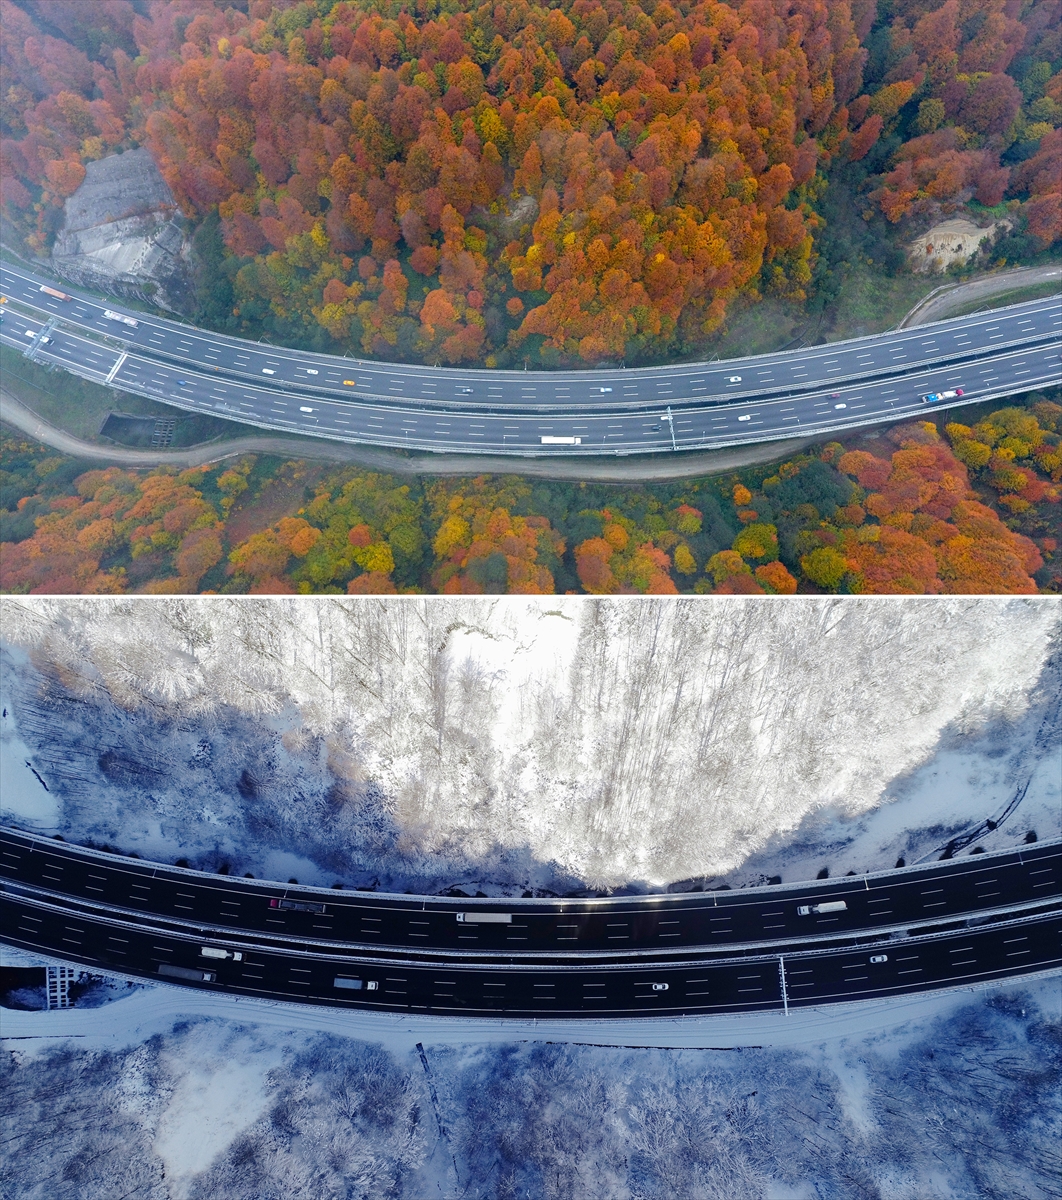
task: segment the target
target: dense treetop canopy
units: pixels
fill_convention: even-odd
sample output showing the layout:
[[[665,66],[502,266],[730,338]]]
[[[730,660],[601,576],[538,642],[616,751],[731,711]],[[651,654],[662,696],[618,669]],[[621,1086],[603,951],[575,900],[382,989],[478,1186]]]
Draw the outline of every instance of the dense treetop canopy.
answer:
[[[43,249],[59,222],[59,207],[84,179],[85,162],[137,143],[148,145],[187,216],[202,221],[199,251],[212,261],[211,316],[231,329],[277,328],[295,341],[395,358],[505,365],[640,361],[689,345],[718,327],[736,297],[770,291],[800,301],[812,286],[826,172],[848,162],[874,172],[867,200],[892,221],[969,201],[997,207],[1008,194],[1023,199],[1022,218],[1039,246],[1062,234],[1059,0],[742,0],[738,3],[594,0],[476,5],[458,0],[258,0],[226,6],[219,0],[0,1],[4,26],[3,163],[5,208]]]
[[[407,482],[375,472],[257,456],[186,470],[94,469],[14,437],[0,441],[0,590],[18,593],[169,593],[500,594],[851,593],[1025,593],[1062,591],[1057,515],[1062,494],[1062,406],[1034,395],[1030,405],[993,411],[972,425],[922,422],[898,426],[883,438],[854,439],[729,476],[641,486],[536,482],[511,475]]]

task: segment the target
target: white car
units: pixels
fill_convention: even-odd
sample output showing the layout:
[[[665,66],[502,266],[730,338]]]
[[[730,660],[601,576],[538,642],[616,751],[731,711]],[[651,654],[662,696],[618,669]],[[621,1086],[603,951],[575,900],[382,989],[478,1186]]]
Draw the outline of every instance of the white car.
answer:
[[[742,380],[742,376],[735,375],[728,377],[728,383],[740,383]]]
[[[846,409],[847,405],[844,403],[838,403],[834,405],[834,409]]]
[[[262,373],[269,375],[275,375],[275,370],[268,368],[263,368]]]
[[[870,964],[880,964],[888,961],[888,956],[883,954],[879,955],[871,956],[869,960]]]
[[[300,412],[307,413],[311,413],[314,411],[312,407],[300,406]]]
[[[305,368],[306,373],[310,375],[318,375],[319,373],[318,369],[309,368]]]
[[[610,387],[598,387],[598,392],[603,394],[607,393],[611,393],[613,389]]]
[[[669,989],[669,985],[666,983],[653,983],[651,986],[653,992],[665,992]]]
[[[747,415],[740,415],[737,419],[742,422],[751,420],[751,415],[745,414]]]

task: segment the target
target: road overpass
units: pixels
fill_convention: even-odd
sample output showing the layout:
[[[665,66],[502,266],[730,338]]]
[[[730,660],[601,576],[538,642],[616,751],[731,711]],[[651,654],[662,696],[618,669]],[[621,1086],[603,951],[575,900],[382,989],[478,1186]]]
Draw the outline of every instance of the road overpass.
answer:
[[[6,943],[96,970],[240,995],[381,1011],[524,1016],[681,1015],[763,1010],[896,995],[1012,977],[1062,967],[1062,846],[1057,842],[832,881],[716,892],[597,898],[480,899],[356,893],[218,876],[81,848],[6,829],[0,842],[0,930]],[[803,915],[797,909],[833,906]]]
[[[503,454],[516,456],[625,454],[710,449],[798,437],[835,435],[875,423],[922,416],[932,408],[924,395],[961,388],[963,405],[1062,382],[1062,297],[1056,296],[905,330],[751,358],[624,370],[615,366],[575,371],[506,371],[391,364],[272,347],[103,303],[5,262],[0,267],[0,290],[8,300],[0,341],[85,378],[181,408],[266,428],[337,440],[423,451]],[[42,286],[63,292],[69,300],[41,291]]]

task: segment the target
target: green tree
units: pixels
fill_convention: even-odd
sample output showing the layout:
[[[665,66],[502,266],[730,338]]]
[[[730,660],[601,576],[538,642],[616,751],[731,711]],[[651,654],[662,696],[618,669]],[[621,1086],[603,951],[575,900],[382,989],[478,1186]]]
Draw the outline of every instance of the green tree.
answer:
[[[849,569],[847,560],[831,546],[824,546],[816,549],[801,558],[801,569],[808,579],[821,587],[831,590],[836,589]]]

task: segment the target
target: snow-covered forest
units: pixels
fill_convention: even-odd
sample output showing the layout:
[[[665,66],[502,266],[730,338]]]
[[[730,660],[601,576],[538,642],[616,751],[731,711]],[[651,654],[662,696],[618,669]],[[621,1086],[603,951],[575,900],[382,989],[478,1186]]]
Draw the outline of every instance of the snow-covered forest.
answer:
[[[944,997],[931,1015],[864,1035],[723,1050],[630,1049],[515,1041],[469,1045],[373,1044],[319,1031],[216,1018],[170,1021],[148,1038],[129,1034],[122,1017],[136,997],[111,1004],[100,1030],[86,1041],[21,1040],[0,1054],[0,1113],[7,1141],[7,1187],[22,1200],[80,1200],[105,1196],[165,1200],[444,1200],[524,1200],[884,1200],[1046,1200],[1057,1195],[1062,1116],[1056,1084],[1062,1061],[1056,978],[974,995]]]
[[[1003,808],[1019,786],[1031,783],[1024,805],[1049,823],[1057,808],[1058,607],[1053,599],[982,598],[895,603],[864,598],[791,600],[443,599],[4,599],[5,820],[152,856],[269,877],[429,890],[657,886],[733,873],[793,840],[857,841],[858,870],[891,867],[921,821],[930,851],[938,838]],[[911,801],[902,821],[879,820],[904,798]]]

